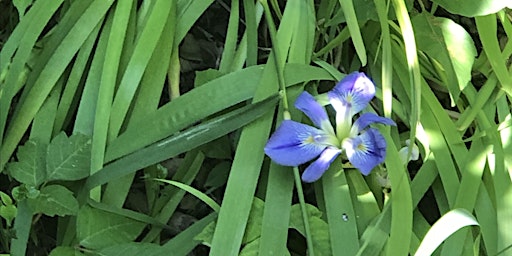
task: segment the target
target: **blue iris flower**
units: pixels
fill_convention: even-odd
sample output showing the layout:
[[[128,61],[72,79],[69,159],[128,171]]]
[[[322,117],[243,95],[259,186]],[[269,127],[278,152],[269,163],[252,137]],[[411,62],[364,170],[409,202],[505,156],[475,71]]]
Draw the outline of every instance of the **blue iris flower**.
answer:
[[[384,161],[386,153],[386,141],[378,130],[369,126],[374,123],[378,123],[390,125],[396,125],[391,119],[385,118],[372,113],[362,113],[356,121],[352,122],[354,116],[365,108],[375,95],[375,87],[373,83],[364,73],[355,72],[348,75],[337,84],[327,95],[330,103],[336,112],[336,129],[334,129],[323,106],[318,103],[312,95],[306,92],[301,93],[295,103],[295,107],[303,112],[311,120],[315,127],[289,120],[284,120],[271,137],[264,148],[265,152],[272,160],[281,165],[288,166],[297,166],[318,158],[307,167],[302,175],[302,180],[306,182],[313,182],[319,179],[337,157],[343,152],[351,163],[355,167],[364,175],[368,175],[373,168]]]

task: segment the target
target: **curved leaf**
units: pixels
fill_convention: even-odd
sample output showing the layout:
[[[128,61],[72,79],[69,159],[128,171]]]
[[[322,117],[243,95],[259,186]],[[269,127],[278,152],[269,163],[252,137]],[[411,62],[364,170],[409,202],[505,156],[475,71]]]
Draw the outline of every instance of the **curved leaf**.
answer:
[[[500,10],[506,7],[512,8],[512,2],[508,1],[498,0],[484,0],[480,1],[470,0],[432,0],[432,2],[437,3],[445,9],[452,13],[461,15],[469,17],[481,16],[498,12]]]
[[[444,215],[432,226],[423,239],[414,256],[426,256],[431,255],[437,247],[451,235],[460,229],[467,226],[474,225],[478,226],[479,225],[475,218],[465,209],[455,209],[448,212]]]

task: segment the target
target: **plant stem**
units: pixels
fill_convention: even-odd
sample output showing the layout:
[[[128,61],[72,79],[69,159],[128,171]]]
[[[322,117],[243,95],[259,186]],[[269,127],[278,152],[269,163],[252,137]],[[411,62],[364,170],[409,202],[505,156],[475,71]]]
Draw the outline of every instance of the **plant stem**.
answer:
[[[313,243],[310,230],[309,221],[309,216],[307,210],[303,192],[302,185],[299,172],[297,167],[293,167],[294,173],[295,183],[301,209],[303,220],[305,232],[308,251],[308,256],[314,256],[314,250]]]

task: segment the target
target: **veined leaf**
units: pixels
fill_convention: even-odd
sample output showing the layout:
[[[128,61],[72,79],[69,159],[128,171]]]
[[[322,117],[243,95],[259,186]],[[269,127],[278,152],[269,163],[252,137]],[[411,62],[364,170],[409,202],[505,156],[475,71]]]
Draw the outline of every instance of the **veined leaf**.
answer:
[[[48,216],[52,217],[56,215],[62,216],[71,215],[76,215],[79,208],[77,199],[74,197],[72,192],[63,186],[59,185],[50,185],[41,189],[39,196],[33,199],[28,199],[29,205],[32,209],[34,214],[38,213],[42,213]]]
[[[76,134],[68,138],[65,133],[61,133],[54,138],[48,147],[46,162],[47,181],[58,180],[78,180],[89,176],[91,147],[91,140],[86,135]]]
[[[25,184],[36,187],[43,183],[46,177],[45,167],[46,163],[45,159],[46,155],[46,145],[39,143],[36,141],[27,141],[24,146],[19,147],[17,154],[18,162],[14,162],[7,165],[7,169],[10,175],[18,181]]]
[[[92,208],[86,204],[78,213],[77,222],[77,235],[80,245],[92,249],[100,249],[115,245],[131,242],[137,237],[145,226],[145,224],[126,217]]]

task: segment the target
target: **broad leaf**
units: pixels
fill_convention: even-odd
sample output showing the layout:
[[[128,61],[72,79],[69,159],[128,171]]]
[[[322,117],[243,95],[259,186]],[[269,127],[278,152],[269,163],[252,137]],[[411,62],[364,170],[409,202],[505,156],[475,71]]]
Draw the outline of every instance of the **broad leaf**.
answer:
[[[306,206],[308,213],[311,234],[315,251],[319,253],[319,255],[332,255],[330,243],[328,224],[321,218],[322,214],[317,208],[311,205],[307,204]],[[305,231],[301,209],[299,204],[294,204],[296,205],[292,205],[290,215],[290,228],[296,229],[300,233],[305,236]]]
[[[261,235],[261,229],[263,214],[264,206],[264,202],[260,198],[254,197],[246,228],[242,242],[242,244],[246,244],[260,237]]]
[[[245,245],[241,251],[239,255],[240,256],[257,256],[259,251],[260,239],[261,238],[258,238]]]
[[[99,210],[86,205],[79,212],[77,218],[77,237],[80,245],[92,249],[100,249],[115,245],[131,242],[138,236],[145,226],[146,224],[134,220],[129,218],[108,212]]]
[[[506,7],[512,8],[512,2],[505,0],[443,0],[432,0],[432,2],[438,4],[453,14],[457,14],[468,17],[483,16],[489,14],[495,13],[502,9]]]
[[[471,71],[476,53],[474,43],[471,37],[464,28],[448,18],[436,17],[427,13],[423,13],[416,16],[412,19],[417,45],[419,49],[427,54],[433,60],[433,64],[438,66],[437,70],[441,78],[445,82],[447,87],[454,102],[456,102],[461,92],[466,86],[471,79]]]
[[[79,249],[78,248],[70,247],[66,247],[60,246],[55,248],[50,252],[49,256],[82,256],[86,254],[81,253]]]
[[[150,243],[135,243],[131,242],[133,243],[120,244],[105,248],[99,251],[99,255],[120,256],[139,256],[137,255],[154,256],[168,255],[172,254],[163,247],[156,244]]]
[[[0,205],[0,217],[2,217],[6,222],[8,227],[10,227],[12,225],[12,221],[13,221],[17,214],[17,209],[15,205]]]
[[[39,143],[35,141],[27,141],[24,146],[19,147],[17,154],[18,162],[14,162],[7,165],[7,169],[10,175],[15,179],[21,183],[36,187],[43,183],[46,177],[45,166],[46,149],[46,145]]]
[[[62,216],[71,215],[76,215],[79,208],[77,199],[74,197],[72,192],[63,186],[59,185],[49,185],[40,190],[39,196],[33,199],[28,199],[29,204],[33,210],[34,214],[38,213],[42,213],[48,216],[52,217],[56,215]]]
[[[87,177],[89,174],[90,168],[91,140],[86,135],[76,134],[68,138],[64,133],[61,133],[53,139],[48,148],[46,160],[47,177],[48,181],[57,180],[78,180]]]
[[[261,225],[263,213],[264,202],[255,196],[252,206],[243,239],[242,244],[247,244],[259,238],[261,234]],[[215,230],[216,222],[212,222],[204,228],[202,232],[195,236],[194,239],[200,241],[209,246],[211,244]]]

